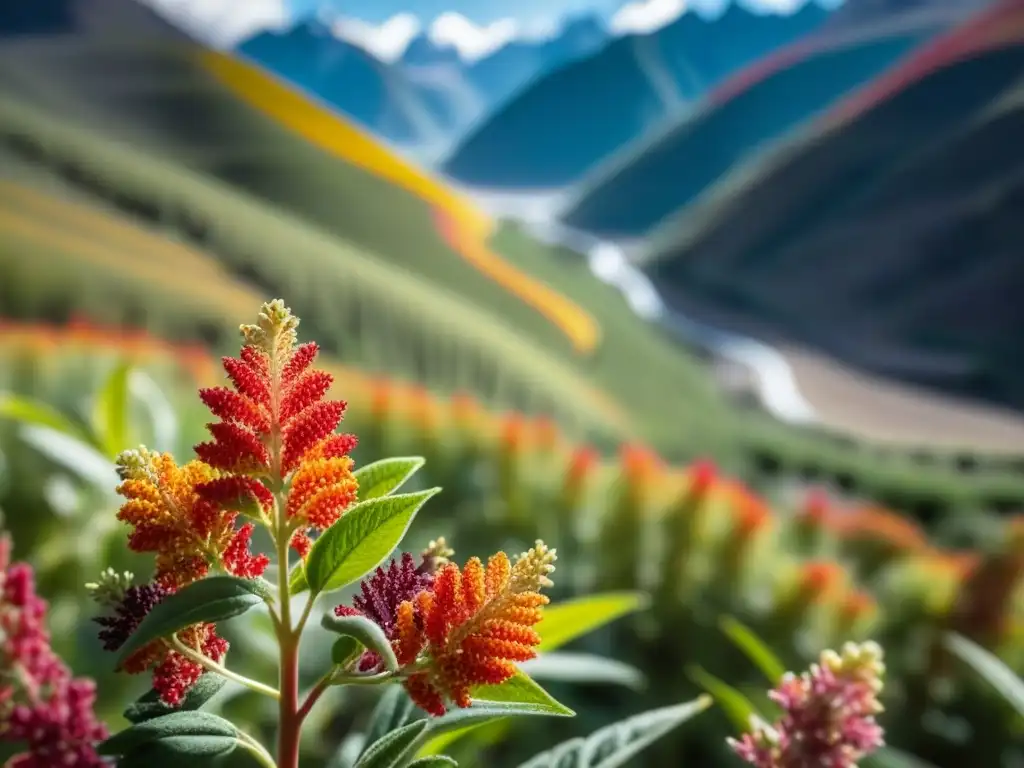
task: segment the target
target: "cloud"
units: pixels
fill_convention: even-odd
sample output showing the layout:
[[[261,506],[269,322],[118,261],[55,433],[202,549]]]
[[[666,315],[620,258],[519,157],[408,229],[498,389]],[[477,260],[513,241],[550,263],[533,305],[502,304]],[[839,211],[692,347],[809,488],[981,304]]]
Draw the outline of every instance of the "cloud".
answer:
[[[167,20],[203,41],[217,47],[230,47],[261,30],[286,28],[291,22],[291,15],[286,0],[246,0],[242,2],[235,0],[143,0]]]
[[[401,57],[410,43],[422,31],[422,26],[417,17],[410,13],[402,13],[394,16],[379,25],[375,25],[353,18],[339,18],[332,23],[332,30],[339,38],[361,47],[379,59],[389,62],[395,61]]]
[[[459,13],[447,12],[438,17],[431,25],[428,33],[431,40],[436,46],[449,45],[457,50],[464,60],[471,61],[483,58],[519,37],[521,30],[519,22],[511,18],[501,19],[485,25],[477,25]]]
[[[624,6],[612,16],[609,26],[612,32],[619,35],[632,34],[646,34],[657,30],[672,22],[687,10],[687,0],[635,0]]]

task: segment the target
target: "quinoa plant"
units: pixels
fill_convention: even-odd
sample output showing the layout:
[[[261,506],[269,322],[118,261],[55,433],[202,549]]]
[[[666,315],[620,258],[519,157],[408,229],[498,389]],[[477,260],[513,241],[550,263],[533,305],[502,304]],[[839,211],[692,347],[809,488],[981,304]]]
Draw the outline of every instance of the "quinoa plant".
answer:
[[[547,607],[557,553],[541,540],[514,558],[498,551],[485,562],[472,556],[461,567],[441,536],[420,552],[394,554],[419,509],[441,489],[396,493],[423,462],[401,457],[354,468],[355,436],[338,432],[347,403],[328,398],[333,378],[314,366],[318,346],[297,341],[298,320],[279,300],[263,305],[257,324],[242,326],[242,352],[223,361],[231,385],[200,390],[200,398],[216,419],[207,425],[212,439],[195,446],[195,459],[180,465],[171,455],[140,448],[117,456],[121,505],[116,517],[127,528],[129,550],[152,557],[153,575],[143,583],[109,568],[86,587],[103,611],[95,618],[100,641],[122,673],[150,676],[152,689],[123,712],[130,726],[112,735],[94,714],[95,684],[75,677],[52,649],[46,622],[47,605],[36,593],[31,566],[11,562],[11,538],[0,537],[0,740],[22,750],[5,764],[10,768],[179,766],[182,761],[198,766],[299,768],[302,726],[333,686],[387,686],[361,739],[346,741],[331,765],[358,768],[439,768],[457,763],[440,753],[446,737],[510,715],[568,717],[574,715],[528,676],[523,663],[623,613],[622,601],[577,601],[556,620],[558,606]],[[736,755],[761,768],[850,767],[882,742],[874,717],[879,651],[871,644],[828,656],[806,676],[786,678],[773,695],[786,714],[775,727],[761,726],[732,745]],[[583,766],[616,767],[712,703],[705,695],[693,701],[646,712],[541,753],[523,767]],[[279,673],[275,681],[253,680],[228,666],[229,645],[217,624],[252,610],[265,610],[273,627]],[[277,702],[276,747],[270,748],[229,720],[202,708],[230,681]],[[304,630],[317,615],[324,630],[337,635],[318,681],[307,691],[300,690],[299,664]],[[318,599],[358,583],[351,601],[318,614]],[[271,545],[259,552],[257,532]]]

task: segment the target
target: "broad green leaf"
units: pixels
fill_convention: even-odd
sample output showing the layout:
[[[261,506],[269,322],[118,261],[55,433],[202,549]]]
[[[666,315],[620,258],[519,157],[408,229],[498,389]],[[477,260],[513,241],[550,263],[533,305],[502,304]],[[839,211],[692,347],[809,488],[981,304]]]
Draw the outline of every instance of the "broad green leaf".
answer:
[[[417,757],[431,757],[438,756],[452,744],[460,740],[471,733],[488,724],[488,721],[473,723],[432,736],[417,752]]]
[[[149,612],[121,649],[118,658],[118,666],[135,651],[155,640],[168,637],[180,630],[197,623],[222,621],[242,614],[269,598],[264,582],[237,578],[232,576],[213,576],[192,583],[166,598]]]
[[[386,734],[367,748],[360,757],[356,764],[355,768],[396,768],[404,763],[414,752],[416,740],[428,726],[427,719],[422,719],[403,726]]]
[[[144,371],[135,368],[129,378],[129,389],[132,396],[144,406],[150,418],[153,435],[153,448],[159,451],[173,453],[178,446],[179,424],[179,415],[161,387]]]
[[[353,472],[359,484],[358,500],[363,501],[386,496],[392,493],[405,483],[426,463],[422,457],[395,457],[380,460],[364,466]]]
[[[492,703],[497,702],[506,703],[527,704],[546,709],[553,715],[570,717],[576,715],[574,711],[566,707],[555,699],[530,677],[520,670],[511,678],[505,682],[497,685],[484,685],[473,688],[472,695],[473,700],[483,703]]]
[[[98,745],[97,752],[101,755],[117,756],[127,754],[150,742],[173,737],[209,736],[234,739],[238,736],[235,727],[225,719],[207,712],[197,711],[171,713],[133,725],[119,732]]]
[[[380,626],[363,616],[349,616],[339,617],[332,614],[325,614],[321,620],[321,625],[326,629],[335,633],[353,638],[367,648],[377,653],[380,657],[386,669],[393,672],[399,669],[398,661],[389,641]]]
[[[4,418],[31,426],[40,426],[55,431],[79,441],[91,444],[91,440],[82,426],[58,410],[43,402],[28,398],[21,397],[10,393],[0,393],[0,418]]]
[[[405,691],[401,686],[393,685],[385,689],[371,715],[365,745],[373,744],[386,734],[411,722],[421,714]]]
[[[458,768],[458,763],[451,757],[444,755],[435,755],[418,759],[409,764],[408,768]]]
[[[511,679],[500,685],[477,686],[472,690],[473,705],[467,712],[475,708],[479,711],[486,712],[488,707],[514,706],[528,708],[522,712],[517,711],[510,714],[531,714],[570,717],[576,714],[558,701],[521,671]],[[451,744],[475,729],[496,719],[497,715],[469,718],[464,721],[460,720],[457,712],[450,712],[433,723],[445,721],[445,725],[432,728],[428,734],[429,738],[417,752],[418,757],[438,755]]]
[[[66,470],[111,496],[120,481],[114,463],[97,449],[90,440],[81,438],[42,425],[24,425],[19,433],[23,440],[48,458],[61,466]]]
[[[527,702],[474,701],[470,707],[453,709],[442,716],[428,719],[429,727],[423,736],[432,738],[438,735],[474,725],[480,725],[502,718],[520,716],[547,716],[566,717],[568,711],[561,707],[564,712],[550,706]],[[421,749],[417,756],[426,756],[430,754]]]
[[[723,617],[720,621],[720,628],[726,635],[758,668],[768,679],[772,685],[777,684],[782,678],[785,673],[785,666],[781,661],[753,631],[732,617]]]
[[[94,404],[92,416],[92,426],[100,447],[111,460],[127,447],[128,438],[129,404],[129,377],[132,367],[123,361],[115,366],[97,394]]]
[[[536,628],[542,640],[537,649],[541,652],[552,651],[594,630],[619,618],[647,607],[648,599],[644,594],[632,592],[611,592],[580,598],[546,607],[543,618]]]
[[[345,666],[361,655],[363,651],[363,647],[360,641],[349,635],[343,635],[336,640],[332,647],[331,651],[332,663],[337,666]]]
[[[949,650],[971,667],[1006,699],[1009,704],[1024,717],[1024,681],[1017,677],[1010,668],[991,652],[963,636],[956,634],[948,634],[945,639],[945,644]]]
[[[316,593],[338,589],[361,579],[386,560],[400,543],[417,512],[441,488],[433,488],[422,492],[389,496],[360,502],[351,508],[334,524],[320,535],[314,543],[306,560],[305,575],[311,589]]]
[[[254,766],[251,760],[243,762],[231,760],[236,757],[235,749],[242,743],[235,737],[212,735],[192,735],[190,736],[172,736],[155,740],[147,743],[119,758],[117,762],[118,768],[181,768],[182,761],[198,761],[200,766],[211,767],[235,768],[240,765]]]
[[[532,678],[538,680],[547,680],[560,682],[614,684],[637,690],[643,688],[645,684],[644,674],[634,667],[612,659],[591,654],[563,652],[541,653],[534,659],[522,663],[519,668]]]
[[[760,716],[753,704],[742,692],[696,665],[690,665],[687,670],[688,676],[696,683],[708,692],[725,713],[738,733],[746,732],[750,728],[752,715]]]
[[[138,723],[178,711],[189,711],[198,710],[223,688],[227,680],[216,673],[205,672],[187,694],[182,702],[176,707],[172,707],[163,702],[155,690],[151,690],[142,696],[126,709],[123,715],[127,720],[133,723]]]
[[[536,756],[519,768],[555,768],[570,765],[580,768],[619,768],[651,744],[710,706],[710,697],[703,696],[689,703],[649,711],[600,729],[585,739],[573,739]]]
[[[289,590],[292,595],[299,594],[309,589],[309,585],[305,575],[305,564],[301,561],[294,566],[289,575]]]

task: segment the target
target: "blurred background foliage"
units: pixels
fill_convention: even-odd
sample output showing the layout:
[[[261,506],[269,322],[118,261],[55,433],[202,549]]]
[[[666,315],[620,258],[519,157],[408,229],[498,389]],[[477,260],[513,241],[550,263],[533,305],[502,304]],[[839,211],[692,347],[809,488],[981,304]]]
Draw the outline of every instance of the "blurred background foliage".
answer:
[[[748,628],[774,650],[787,668],[799,668],[823,649],[850,639],[875,638],[887,648],[890,743],[938,764],[985,755],[987,765],[1011,764],[1017,749],[1009,735],[1023,724],[996,692],[968,672],[940,646],[943,632],[958,631],[993,650],[1012,670],[1024,669],[1023,518],[977,515],[974,548],[951,547],[917,523],[864,502],[776,481],[759,494],[707,461],[672,467],[643,447],[628,444],[612,460],[569,438],[550,419],[489,411],[470,396],[437,397],[420,387],[339,370],[336,391],[351,403],[345,427],[359,434],[358,464],[393,455],[423,455],[427,465],[413,478],[418,488],[441,484],[445,491],[409,534],[410,550],[443,532],[460,553],[522,549],[538,536],[560,543],[555,602],[598,592],[649,594],[641,612],[570,644],[569,651],[586,655],[576,671],[559,663],[553,680],[541,669],[537,676],[581,716],[570,727],[581,735],[647,707],[664,706],[723,683],[763,703],[765,684],[728,638]],[[124,531],[114,518],[117,505],[111,460],[120,446],[144,443],[185,457],[204,432],[195,386],[218,379],[215,361],[200,351],[80,325],[69,329],[35,326],[8,327],[4,342],[2,507],[19,555],[29,555],[37,566],[41,590],[51,597],[53,636],[76,670],[100,680],[102,715],[117,723],[126,698],[146,690],[145,681],[112,674],[110,658],[99,650],[83,585],[107,565],[146,575],[147,564],[126,551]],[[684,729],[647,752],[650,760],[726,758],[721,741],[731,728],[727,709],[714,709],[701,729]],[[256,615],[228,623],[233,663],[260,679],[273,679],[272,634],[267,616]],[[369,693],[357,690],[332,699],[308,734],[313,755],[335,745],[366,715]],[[506,728],[530,728],[555,744],[567,726],[517,723],[486,726],[449,747],[471,754],[488,745],[524,760]],[[215,700],[231,716],[269,733],[276,712],[262,699],[229,685]],[[329,654],[330,636],[316,629],[307,639],[308,658]],[[617,663],[593,664],[596,655]]]

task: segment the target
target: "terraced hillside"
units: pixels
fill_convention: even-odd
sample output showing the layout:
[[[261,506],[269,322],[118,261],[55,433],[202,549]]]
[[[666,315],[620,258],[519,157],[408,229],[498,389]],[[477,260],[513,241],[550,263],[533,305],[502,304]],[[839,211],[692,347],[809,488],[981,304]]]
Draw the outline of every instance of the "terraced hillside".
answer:
[[[488,246],[492,223],[432,179],[401,163],[344,120],[291,92],[251,66],[189,45],[81,37],[74,40],[5,40],[0,46],[0,124],[8,156],[19,158],[19,182],[107,201],[161,233],[188,241],[248,289],[286,295],[337,358],[427,381],[443,390],[468,387],[523,411],[550,412],[601,441],[641,436],[677,453],[698,434],[709,445],[728,436],[730,422],[707,376],[676,347],[633,316],[613,291],[591,279],[582,263],[563,261],[543,270],[543,283],[530,274],[548,256],[518,232],[502,236],[499,247]],[[144,303],[146,314],[124,311],[125,294],[110,288],[90,307],[113,321],[144,321],[169,332],[198,333],[218,345],[245,315],[224,314],[199,328],[176,323],[177,304],[169,298]],[[46,294],[50,303],[16,304],[22,314],[65,312],[55,294],[80,310],[93,301],[68,286],[20,291],[13,281],[9,289],[27,297]],[[642,363],[656,371],[639,393],[630,373]],[[22,258],[29,246],[23,241],[6,250],[4,264]],[[59,282],[60,271],[30,278]]]
[[[837,106],[811,129],[721,181],[661,231],[647,255],[650,273],[685,305],[691,298],[726,308],[740,324],[757,325],[759,332],[821,350],[871,372],[1019,409],[1024,408],[1024,366],[1020,365],[1024,322],[1019,295],[1024,282],[1024,262],[1019,258],[1024,167],[1017,139],[1024,122],[1024,2],[1006,0],[974,22],[934,42],[875,83]]]
[[[249,65],[175,39],[170,43],[82,34],[72,39],[1,40],[0,50],[0,168],[13,184],[1,206],[13,235],[0,254],[0,269],[18,279],[5,284],[1,307],[26,318],[64,318],[74,311],[107,323],[142,325],[170,337],[225,347],[251,313],[233,302],[197,308],[183,299],[190,277],[229,282],[245,295],[285,295],[336,363],[425,383],[435,391],[472,390],[489,406],[553,415],[572,436],[590,438],[608,449],[624,440],[646,441],[670,460],[711,453],[727,466],[735,462],[829,479],[901,509],[974,506],[1005,508],[1024,497],[1019,478],[994,461],[967,478],[950,472],[955,456],[930,457],[927,469],[913,456],[863,450],[848,440],[795,431],[727,406],[702,368],[656,329],[637,319],[616,292],[595,280],[573,252],[541,246],[511,226],[494,232],[493,223],[440,183],[403,163],[344,120]],[[88,269],[68,266],[82,259],[85,241],[110,243],[121,258],[104,261],[94,252]],[[104,235],[81,229],[101,208],[120,220]],[[136,274],[154,268],[152,254],[171,267],[146,284]],[[51,219],[75,237],[57,242],[42,224]],[[155,234],[177,243],[177,249],[150,246]],[[970,452],[966,466],[977,467],[980,458]]]

